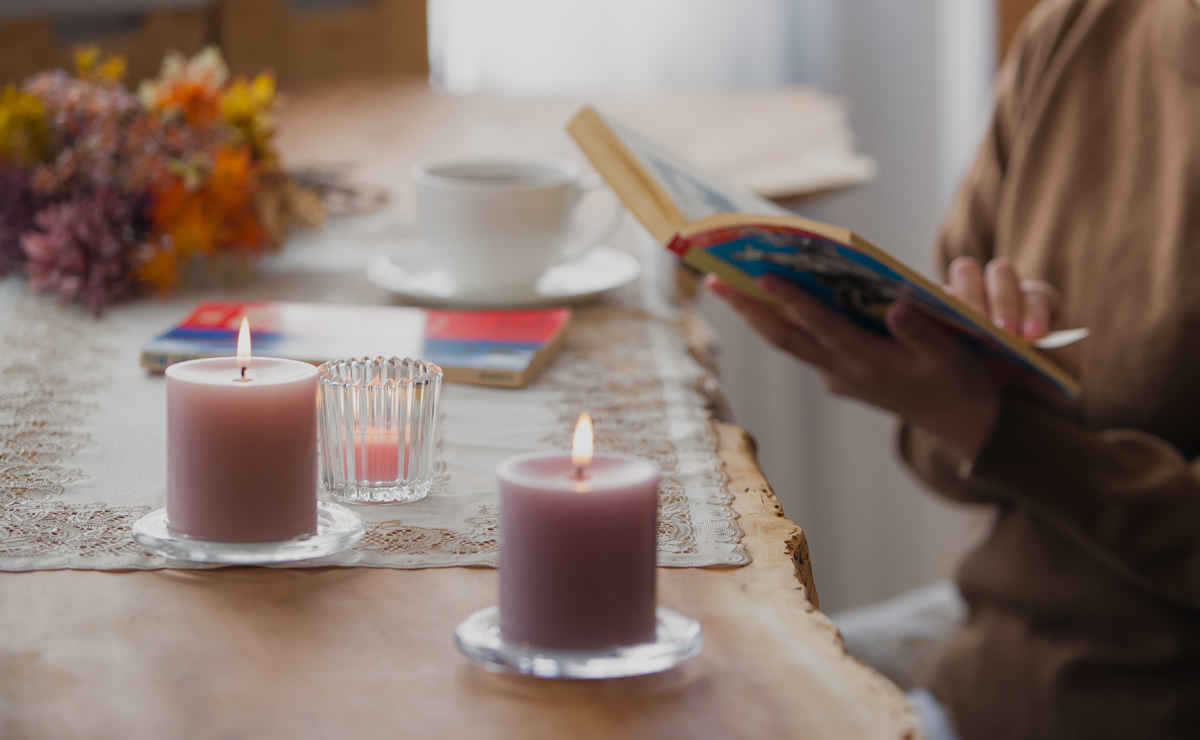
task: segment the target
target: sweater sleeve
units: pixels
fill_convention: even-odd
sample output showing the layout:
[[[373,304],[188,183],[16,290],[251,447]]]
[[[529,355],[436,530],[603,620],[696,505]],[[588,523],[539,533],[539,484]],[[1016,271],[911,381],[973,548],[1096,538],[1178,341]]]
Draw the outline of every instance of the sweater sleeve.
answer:
[[[1200,610],[1200,460],[1187,460],[1170,443],[1137,430],[1093,430],[1017,397],[1006,397],[990,437],[974,461],[962,469],[963,480],[1003,489],[1009,499],[1047,521],[1126,576],[1161,597]]]
[[[935,260],[939,277],[944,280],[949,263],[959,256],[972,256],[984,263],[994,258],[997,229],[1001,228],[1000,217],[1003,187],[1010,160],[1021,134],[1021,127],[1038,92],[1047,67],[1051,66],[1073,21],[1084,5],[1080,0],[1044,0],[1030,11],[1015,34],[1008,53],[997,72],[994,84],[994,107],[988,127],[942,224],[935,245]]]
[[[948,450],[938,439],[920,427],[904,422],[900,426],[897,442],[900,456],[922,481],[947,499],[962,504],[984,504],[995,503],[1006,499],[1005,491],[996,489],[981,479],[972,479],[962,476],[962,459]]]
[[[1016,33],[1009,53],[998,71],[995,83],[995,104],[990,123],[971,164],[942,223],[934,248],[937,274],[944,281],[950,261],[960,256],[972,256],[985,263],[993,257],[1003,184],[1010,156],[1028,100],[1035,96],[1037,82],[1057,47],[1072,9],[1067,3],[1044,1],[1032,10]],[[907,423],[902,423],[898,439],[899,454],[919,477],[941,494],[960,503],[985,503],[997,500],[997,495],[986,486],[961,479],[958,475],[961,460],[951,454],[929,432]]]

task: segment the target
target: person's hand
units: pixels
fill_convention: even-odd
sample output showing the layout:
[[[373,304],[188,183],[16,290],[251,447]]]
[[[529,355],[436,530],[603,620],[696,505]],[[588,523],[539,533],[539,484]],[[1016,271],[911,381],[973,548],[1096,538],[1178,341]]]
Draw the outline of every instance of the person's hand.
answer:
[[[869,403],[924,428],[965,458],[973,460],[989,435],[1000,407],[1000,389],[983,363],[954,336],[930,320],[904,299],[889,306],[885,319],[891,338],[863,329],[786,280],[768,276],[759,280],[760,286],[782,304],[778,310],[742,294],[711,274],[704,280],[707,288],[730,304],[768,342],[817,368],[830,392]]]
[[[1059,292],[1049,283],[1039,280],[1020,280],[1014,268],[1005,258],[999,258],[989,261],[985,269],[974,257],[962,256],[952,261],[949,267],[946,290],[973,307],[1001,328],[1031,340],[1043,337],[1054,328],[1059,302]]]
[[[944,289],[973,307],[1000,327],[1030,340],[1035,340],[1058,328],[1060,295],[1054,286],[1042,280],[1020,280],[1013,266],[1005,258],[997,258],[988,262],[985,269],[974,257],[962,256],[952,261],[948,270],[948,283]],[[1039,375],[1017,364],[989,356],[982,358],[997,385],[1007,390],[1016,392],[1051,408],[1066,412],[1070,410],[1069,400],[1056,388]],[[1075,347],[1046,351],[1047,355],[1065,367],[1075,366]]]

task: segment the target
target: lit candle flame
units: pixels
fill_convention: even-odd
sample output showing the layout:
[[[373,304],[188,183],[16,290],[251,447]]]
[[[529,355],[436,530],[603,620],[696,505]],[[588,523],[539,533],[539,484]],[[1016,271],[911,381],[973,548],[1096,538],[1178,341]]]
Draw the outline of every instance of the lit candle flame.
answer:
[[[247,317],[243,317],[239,333],[236,356],[239,363],[242,367],[242,374],[244,378],[246,367],[250,366],[251,358],[251,342],[249,326]]]
[[[582,476],[586,467],[592,461],[594,445],[594,440],[592,420],[588,414],[584,413],[580,415],[575,429],[572,448],[572,461],[577,469],[577,473]]]

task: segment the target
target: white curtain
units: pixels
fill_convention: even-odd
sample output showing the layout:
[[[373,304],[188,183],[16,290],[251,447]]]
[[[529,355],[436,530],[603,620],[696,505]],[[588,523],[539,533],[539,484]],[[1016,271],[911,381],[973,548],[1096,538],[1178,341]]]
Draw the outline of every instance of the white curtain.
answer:
[[[787,77],[788,37],[779,24],[789,0],[433,0],[429,4],[430,53],[434,84],[452,94],[489,93],[538,94],[724,87],[782,84]]]
[[[435,83],[451,93],[561,93],[814,84],[846,98],[861,149],[881,162],[881,175],[871,186],[806,205],[805,215],[854,228],[918,268],[927,268],[935,226],[978,139],[988,106],[994,10],[992,0],[436,0],[430,1],[431,60]],[[863,604],[948,575],[968,536],[968,518],[920,489],[894,457],[892,419],[863,407],[829,398],[811,371],[766,346],[718,301],[704,298],[699,309],[721,333],[723,384],[739,422],[758,438],[761,464],[788,514],[807,531],[824,610]]]

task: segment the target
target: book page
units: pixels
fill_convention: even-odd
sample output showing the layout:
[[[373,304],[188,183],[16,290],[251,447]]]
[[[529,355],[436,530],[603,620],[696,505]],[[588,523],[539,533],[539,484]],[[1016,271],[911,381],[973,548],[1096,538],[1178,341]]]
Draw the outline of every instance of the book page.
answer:
[[[599,113],[603,121],[673,201],[685,221],[691,222],[720,213],[743,213],[789,215],[788,211],[743,187],[703,171],[662,147],[649,141],[630,129]]]

